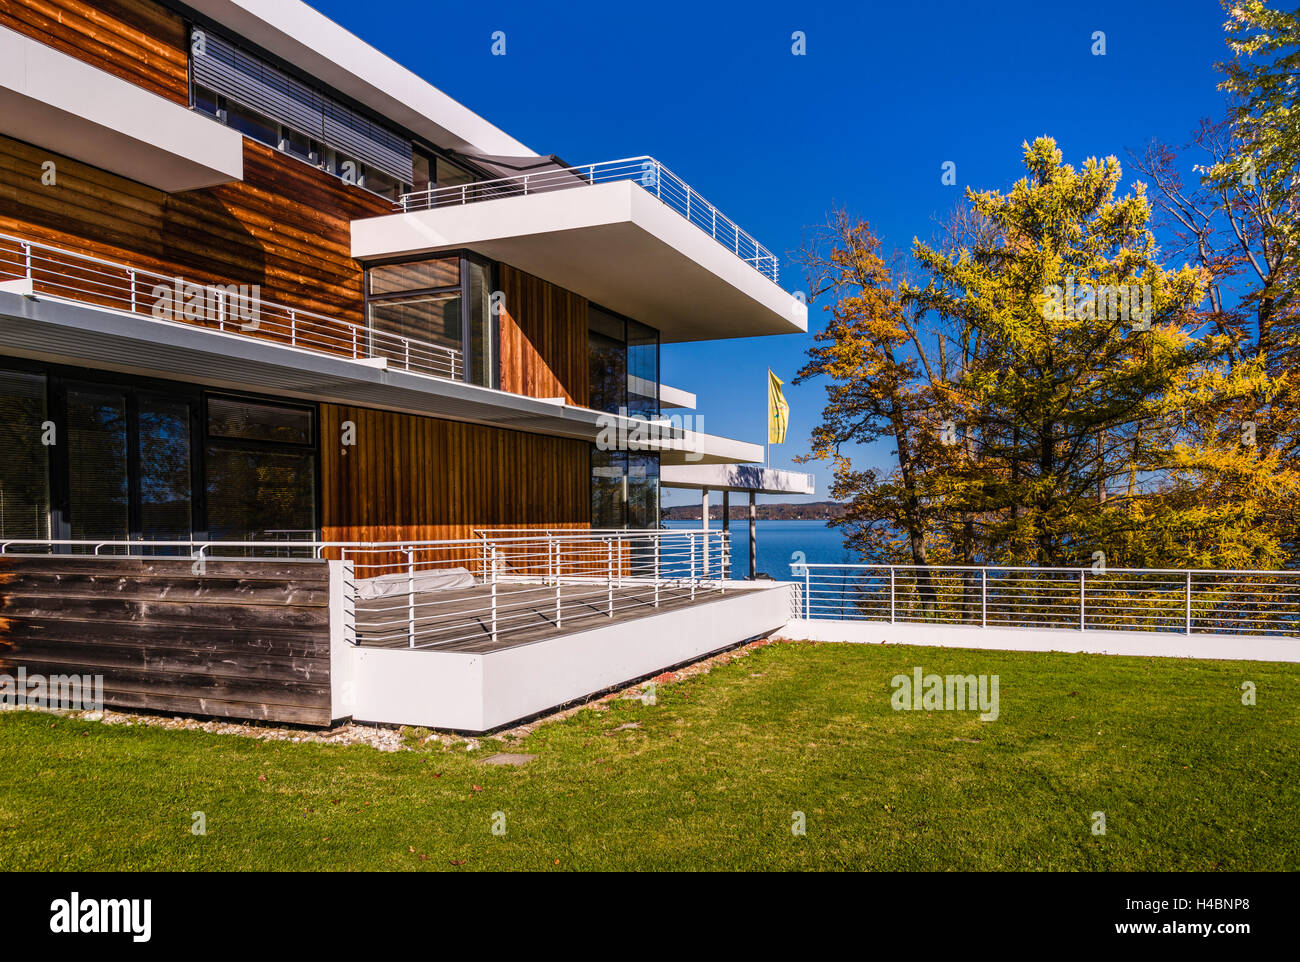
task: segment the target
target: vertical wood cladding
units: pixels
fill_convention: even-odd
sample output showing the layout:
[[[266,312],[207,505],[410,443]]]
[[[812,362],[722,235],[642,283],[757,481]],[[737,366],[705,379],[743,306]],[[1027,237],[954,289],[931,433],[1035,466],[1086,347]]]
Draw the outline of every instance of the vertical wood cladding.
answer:
[[[171,195],[19,141],[0,137],[0,231],[167,275],[179,274],[196,283],[260,285],[262,298],[360,323],[363,313],[362,268],[350,255],[350,220],[391,211],[387,201],[248,139],[244,140],[245,181]],[[41,185],[42,162],[53,159],[57,166],[57,186]]]
[[[7,555],[0,559],[0,672],[15,678],[22,667],[29,675],[102,675],[104,702],[109,707],[263,720],[325,726],[331,721],[328,567],[322,562],[209,562],[203,574],[194,573],[190,559],[175,560]]]
[[[0,0],[0,24],[181,105],[189,102],[188,86],[187,33],[184,19],[151,0],[94,0],[93,4],[76,0]]]
[[[499,285],[505,296],[505,308],[499,318],[501,390],[532,397],[563,397],[570,403],[585,406],[589,403],[587,299],[502,263],[499,269]]]
[[[589,527],[590,512],[589,444],[583,441],[530,434],[505,429],[361,408],[325,404],[321,406],[322,516],[323,541],[378,541],[471,539],[475,528],[512,527]],[[356,444],[345,450],[339,443],[343,421],[354,423]]]

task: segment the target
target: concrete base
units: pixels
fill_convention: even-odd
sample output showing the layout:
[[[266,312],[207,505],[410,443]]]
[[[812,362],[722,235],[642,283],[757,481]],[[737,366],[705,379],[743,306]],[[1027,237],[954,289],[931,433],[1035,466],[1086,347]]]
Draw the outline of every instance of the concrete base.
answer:
[[[349,647],[337,655],[348,662],[338,674],[349,679],[348,713],[358,721],[412,725],[471,732],[489,731],[681,663],[696,659],[777,629],[789,619],[794,585],[738,583],[717,599],[645,617],[487,653],[442,652],[434,650]]]
[[[1289,662],[1300,662],[1300,638],[1217,634],[1186,634],[1169,632],[1045,629],[958,626],[935,624],[891,624],[886,622],[818,620],[790,620],[776,635],[782,639],[878,644],[890,644],[1020,651],[1055,651],[1077,653]]]

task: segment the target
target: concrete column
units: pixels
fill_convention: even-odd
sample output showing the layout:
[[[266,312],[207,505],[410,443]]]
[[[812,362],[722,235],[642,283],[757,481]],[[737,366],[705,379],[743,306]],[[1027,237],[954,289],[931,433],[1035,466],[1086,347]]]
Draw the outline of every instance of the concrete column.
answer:
[[[729,534],[729,491],[725,489],[722,493],[722,529],[725,534]],[[729,570],[724,569],[722,572],[723,579],[728,579],[730,575]],[[724,555],[724,559],[730,556]]]
[[[754,580],[756,576],[756,494],[752,489],[749,493],[749,558],[750,580]]]

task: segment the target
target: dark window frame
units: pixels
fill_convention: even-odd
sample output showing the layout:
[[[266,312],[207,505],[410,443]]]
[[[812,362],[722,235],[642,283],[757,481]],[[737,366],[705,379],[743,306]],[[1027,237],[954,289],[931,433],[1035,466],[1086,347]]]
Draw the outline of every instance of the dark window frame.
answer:
[[[456,294],[460,297],[462,382],[473,385],[472,374],[475,365],[472,353],[470,262],[487,267],[489,292],[489,307],[486,322],[491,342],[492,367],[487,388],[500,389],[500,371],[499,326],[491,312],[490,294],[498,289],[498,262],[466,249],[451,250],[380,259],[365,262],[362,282],[364,298],[363,310],[368,339],[372,330],[370,308],[372,302],[395,301],[413,297],[448,294]],[[458,258],[458,285],[414,289],[375,295],[370,294],[370,273],[371,269],[453,257]]]
[[[138,400],[141,395],[185,402],[189,405],[191,518],[192,538],[197,543],[209,538],[206,451],[209,444],[277,451],[289,450],[311,454],[314,480],[313,504],[314,540],[320,540],[324,493],[321,474],[320,433],[320,405],[315,402],[244,392],[213,389],[194,384],[6,356],[0,358],[0,368],[45,376],[46,382],[46,418],[55,425],[56,441],[48,453],[50,534],[51,540],[71,540],[71,500],[66,393],[70,387],[121,389],[126,396],[127,418],[128,540],[146,543],[142,537],[139,494],[140,481]],[[208,434],[208,397],[309,410],[313,418],[310,442],[297,442],[231,438]]]

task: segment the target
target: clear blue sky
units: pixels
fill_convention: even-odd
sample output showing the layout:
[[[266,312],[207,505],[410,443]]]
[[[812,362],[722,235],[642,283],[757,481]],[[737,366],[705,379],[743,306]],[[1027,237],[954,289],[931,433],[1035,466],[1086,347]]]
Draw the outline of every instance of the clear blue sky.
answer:
[[[805,231],[838,205],[867,220],[889,249],[906,249],[959,200],[960,187],[1003,188],[1020,176],[1020,142],[1043,134],[1055,136],[1069,163],[1139,148],[1151,137],[1182,144],[1199,118],[1223,112],[1213,63],[1227,56],[1217,0],[926,2],[891,3],[676,2],[610,4],[572,0],[562,3],[427,4],[410,0],[312,0],[318,9],[540,153],[555,153],[573,165],[648,153],[662,161],[775,253],[798,249]],[[789,382],[811,342],[811,335],[664,346],[662,380],[698,394],[704,431],[762,442],[767,366]],[[787,390],[792,412],[788,444],[774,449],[773,465],[786,466],[803,451],[824,399],[823,387],[813,384]],[[783,287],[802,290],[805,281],[783,258]],[[941,164],[955,162],[958,187],[941,186]],[[506,56],[491,55],[493,31],[506,33]],[[791,34],[806,34],[806,56],[793,56]],[[1106,56],[1092,55],[1093,32],[1105,32]],[[826,466],[817,465],[818,498],[825,497]],[[819,304],[812,306],[810,328],[824,325]],[[676,491],[666,504],[694,498]]]

